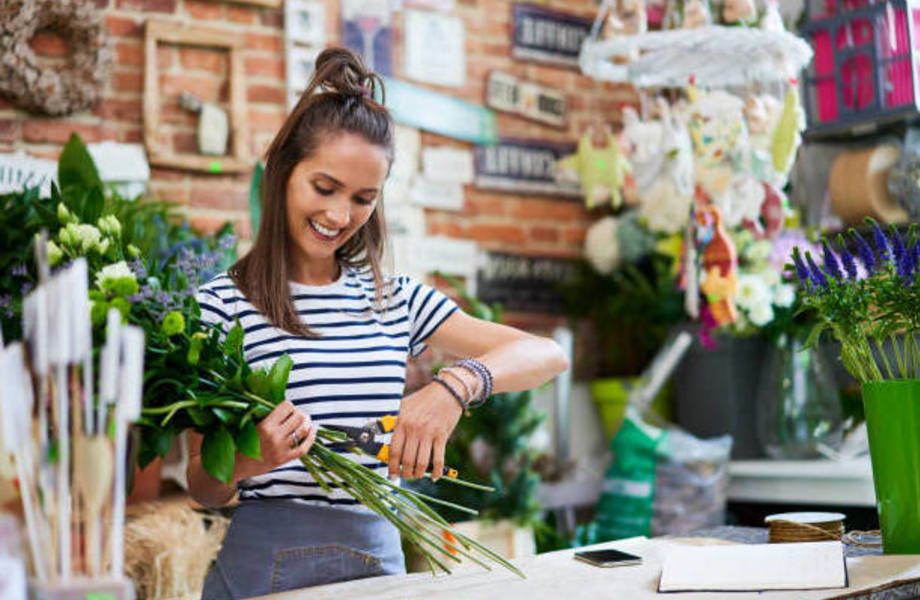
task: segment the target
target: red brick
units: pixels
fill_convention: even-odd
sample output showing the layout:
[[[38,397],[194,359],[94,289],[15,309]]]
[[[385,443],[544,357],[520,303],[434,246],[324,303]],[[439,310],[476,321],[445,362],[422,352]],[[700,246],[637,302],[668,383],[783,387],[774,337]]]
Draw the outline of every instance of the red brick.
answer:
[[[261,102],[268,103],[285,104],[286,94],[285,88],[265,85],[252,85],[247,90],[247,101],[255,103]]]
[[[198,147],[197,136],[193,133],[180,132],[172,135],[172,148],[174,153],[198,153]]]
[[[245,59],[245,74],[249,76],[279,79],[283,79],[285,72],[283,59],[269,58],[254,58],[250,57]]]
[[[168,201],[180,204],[187,205],[189,200],[187,185],[183,182],[173,183],[151,178],[150,187],[150,192],[152,196],[160,200]]]
[[[177,0],[117,0],[117,8],[122,9],[149,12],[172,13],[176,10]]]
[[[183,75],[165,74],[160,76],[160,96],[177,96],[184,91],[190,92],[202,100],[212,102],[218,100],[226,99],[228,86],[225,78],[203,75]]]
[[[428,235],[435,236],[444,236],[454,238],[464,238],[465,230],[460,224],[455,221],[439,222],[433,222],[429,221],[426,228]]]
[[[122,121],[129,121],[137,123],[142,120],[142,101],[139,99],[125,100],[110,98],[104,98],[96,104],[92,113],[104,119],[112,119]]]
[[[206,235],[212,235],[227,223],[228,219],[222,216],[217,216],[209,214],[202,215],[200,214],[192,214],[188,216],[189,225],[197,231]]]
[[[133,18],[117,16],[111,14],[106,16],[106,24],[110,33],[114,36],[122,37],[123,36],[133,36],[140,37],[142,33],[142,25]]]
[[[114,130],[104,125],[96,124],[75,123],[67,120],[47,119],[28,119],[22,125],[22,139],[27,142],[64,144],[73,132],[80,135],[84,142],[92,143],[116,138]]]
[[[13,143],[19,138],[20,132],[19,122],[14,119],[0,119],[0,142],[5,143]]]
[[[270,132],[273,134],[279,129],[284,121],[286,114],[284,110],[275,112],[253,111],[249,111],[249,119],[250,131],[255,132]]]
[[[212,21],[223,20],[225,17],[225,5],[221,2],[216,2],[212,0],[185,0],[184,5],[186,12],[195,19],[205,21]]]
[[[248,187],[242,184],[232,187],[210,183],[206,180],[193,182],[190,197],[190,205],[195,207],[228,210],[245,210],[248,205]]]
[[[94,0],[94,4],[97,9],[105,9],[109,7],[109,4],[110,0]]]
[[[587,225],[582,225],[580,226],[566,227],[563,231],[563,239],[567,242],[571,242],[583,245],[587,231]]]
[[[503,215],[507,214],[508,208],[508,199],[496,196],[483,196],[476,192],[468,192],[466,200],[466,213],[472,216],[479,215]]]
[[[123,143],[142,143],[144,139],[143,130],[139,127],[131,127],[133,128],[123,129],[120,133],[118,140]]]
[[[560,232],[558,228],[546,226],[536,226],[529,229],[529,236],[531,240],[538,242],[557,242],[560,238]]]
[[[142,90],[142,84],[143,80],[141,72],[132,70],[133,71],[117,71],[112,76],[112,86],[115,91],[120,92],[131,92],[140,93]]]
[[[283,28],[284,22],[282,10],[272,9],[269,10],[263,10],[260,15],[260,20],[262,25],[278,29]],[[329,10],[329,6],[327,3],[327,10]]]
[[[128,65],[133,66],[139,66],[143,65],[143,48],[139,42],[129,41],[119,41],[116,45],[116,58],[117,64],[124,66]]]
[[[525,200],[515,200],[511,206],[511,217],[528,220],[556,220],[564,222],[582,218],[585,214],[585,210],[579,202],[571,200],[557,199],[543,199],[529,198]]]
[[[246,33],[245,38],[244,45],[247,50],[257,50],[278,53],[283,52],[283,40],[281,35],[253,33]]]
[[[258,19],[257,15],[253,8],[240,6],[227,6],[227,16],[230,21],[250,25],[255,24]]]
[[[151,180],[172,181],[184,181],[188,176],[184,173],[170,170],[156,167],[151,168],[150,176]]]
[[[176,56],[178,49],[177,47],[160,44],[158,44],[156,50],[156,59],[158,71],[162,72],[170,69],[177,60]]]
[[[30,40],[29,45],[38,56],[49,57],[66,57],[69,53],[69,45],[65,39],[55,32],[49,31],[40,31]]]
[[[227,51],[212,49],[189,47],[182,47],[178,49],[181,66],[189,70],[201,70],[216,74],[226,75],[227,71],[228,57]]]
[[[475,241],[486,242],[501,242],[509,244],[523,244],[526,238],[524,231],[521,227],[515,225],[493,224],[480,223],[471,225],[467,231],[467,237]]]

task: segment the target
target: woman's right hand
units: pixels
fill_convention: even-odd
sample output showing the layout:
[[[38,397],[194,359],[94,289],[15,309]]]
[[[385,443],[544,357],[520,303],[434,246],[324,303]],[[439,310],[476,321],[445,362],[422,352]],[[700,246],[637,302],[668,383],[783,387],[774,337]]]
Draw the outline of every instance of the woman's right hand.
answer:
[[[316,438],[316,427],[312,426],[310,417],[301,411],[289,401],[285,400],[274,408],[269,414],[258,423],[256,428],[260,439],[260,460],[253,459],[237,453],[237,461],[234,476],[235,481],[263,474],[277,467],[299,458],[308,453]]]

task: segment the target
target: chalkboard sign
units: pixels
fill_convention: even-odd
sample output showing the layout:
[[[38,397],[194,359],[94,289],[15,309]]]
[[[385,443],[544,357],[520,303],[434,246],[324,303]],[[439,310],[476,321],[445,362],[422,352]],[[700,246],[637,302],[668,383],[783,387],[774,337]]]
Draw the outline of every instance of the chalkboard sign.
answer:
[[[502,138],[494,145],[478,146],[474,149],[475,167],[474,186],[481,189],[560,196],[572,198],[581,198],[581,189],[576,181],[557,181],[555,174],[556,161],[576,151],[576,145],[536,141]]]
[[[564,313],[564,305],[557,286],[575,274],[576,260],[555,257],[531,256],[491,252],[486,252],[477,275],[477,295],[480,300],[490,303],[499,302],[505,310],[559,314]]]
[[[582,43],[589,34],[592,26],[592,20],[526,3],[515,3],[513,7],[513,37],[512,56],[516,59],[543,62],[559,65],[577,67]]]

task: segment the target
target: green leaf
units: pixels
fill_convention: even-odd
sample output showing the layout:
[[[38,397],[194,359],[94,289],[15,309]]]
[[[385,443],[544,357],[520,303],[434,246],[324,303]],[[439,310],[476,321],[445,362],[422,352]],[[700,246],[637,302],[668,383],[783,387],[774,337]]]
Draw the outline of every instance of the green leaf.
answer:
[[[95,225],[102,214],[105,202],[103,191],[101,187],[92,187],[88,192],[85,198],[82,213],[83,222]]]
[[[242,353],[244,331],[238,319],[229,331],[224,342],[223,347],[225,354],[235,357]]]
[[[246,384],[249,391],[258,396],[265,399],[269,399],[270,395],[270,391],[268,379],[268,372],[263,369],[254,369],[246,378]]]
[[[90,189],[95,187],[102,188],[102,182],[95,165],[85,145],[80,137],[74,133],[64,147],[59,158],[58,169],[58,181],[62,190],[72,186],[84,189]]]
[[[249,421],[237,434],[235,440],[236,446],[243,455],[257,460],[261,460],[260,445],[260,441],[256,425]]]
[[[233,439],[227,429],[221,425],[205,434],[201,449],[202,465],[209,474],[225,484],[229,484],[232,479],[235,460],[235,448]]]
[[[270,396],[269,398],[272,403],[276,405],[284,401],[287,384],[290,372],[293,365],[293,360],[286,354],[276,360],[272,366],[268,376]]]
[[[198,427],[205,427],[213,423],[215,419],[213,414],[209,410],[198,407],[191,407],[187,409],[187,413],[194,424]]]
[[[812,348],[819,340],[821,335],[827,327],[827,324],[823,322],[818,322],[811,330],[804,344],[804,349]]]
[[[219,407],[215,407],[211,409],[213,413],[223,424],[230,426],[234,425],[238,420],[237,414],[233,411],[228,410]]]

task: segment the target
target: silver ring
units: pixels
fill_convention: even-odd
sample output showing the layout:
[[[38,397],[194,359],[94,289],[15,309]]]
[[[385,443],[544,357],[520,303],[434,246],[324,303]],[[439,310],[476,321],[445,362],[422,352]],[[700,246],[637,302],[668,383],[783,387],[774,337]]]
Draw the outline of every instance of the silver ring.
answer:
[[[295,432],[291,431],[289,435],[291,440],[291,448],[293,449],[300,445],[300,441]]]

